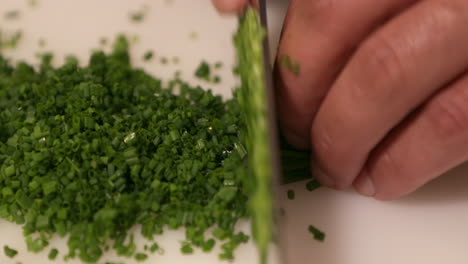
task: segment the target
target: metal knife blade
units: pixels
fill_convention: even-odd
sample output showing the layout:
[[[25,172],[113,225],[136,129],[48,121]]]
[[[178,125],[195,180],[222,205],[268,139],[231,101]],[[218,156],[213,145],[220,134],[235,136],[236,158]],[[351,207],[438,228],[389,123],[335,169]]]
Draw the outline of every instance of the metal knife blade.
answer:
[[[286,258],[285,245],[284,246],[285,241],[282,237],[283,216],[281,216],[279,204],[280,187],[282,180],[282,171],[280,157],[279,134],[277,121],[275,97],[275,92],[273,80],[272,63],[270,55],[268,32],[267,0],[259,0],[259,9],[260,21],[266,32],[266,35],[263,41],[263,63],[265,75],[266,92],[268,115],[269,137],[269,145],[271,156],[272,175],[273,183],[272,189],[274,201],[273,209],[274,207],[275,224],[276,224],[274,232],[275,242],[278,251],[278,262],[283,264]]]

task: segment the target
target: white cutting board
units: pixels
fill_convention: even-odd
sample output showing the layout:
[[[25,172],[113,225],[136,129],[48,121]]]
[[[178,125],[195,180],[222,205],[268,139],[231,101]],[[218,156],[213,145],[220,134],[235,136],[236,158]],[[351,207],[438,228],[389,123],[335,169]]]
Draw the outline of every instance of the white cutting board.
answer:
[[[407,198],[392,202],[381,202],[360,196],[353,192],[343,192],[321,189],[311,193],[305,190],[305,183],[298,183],[284,187],[281,204],[286,212],[285,240],[288,264],[314,263],[319,264],[441,264],[468,264],[468,166],[464,166],[433,182]],[[104,36],[109,40],[120,32],[139,36],[139,41],[132,49],[135,64],[156,75],[167,79],[177,70],[183,70],[182,78],[194,83],[193,72],[202,58],[210,62],[224,61],[225,66],[221,75],[223,80],[220,85],[211,86],[216,93],[227,96],[236,83],[230,71],[234,61],[234,54],[231,41],[236,22],[234,17],[219,16],[206,0],[39,0],[36,8],[29,8],[26,0],[0,0],[0,27],[5,30],[23,29],[24,37],[17,50],[6,54],[12,58],[36,61],[34,54],[39,51],[54,51],[60,64],[66,54],[74,54],[85,59],[92,48],[99,47],[99,39]],[[27,253],[20,227],[0,220],[0,264],[37,264],[62,263],[61,258],[51,263],[47,258],[48,249],[39,254]],[[171,231],[156,240],[165,248],[165,253],[152,255],[145,263],[171,264],[176,263],[196,264],[227,263],[218,260],[216,252],[209,254],[199,253],[189,256],[179,254],[180,241],[185,237],[182,231]],[[279,35],[287,1],[271,0],[269,14],[273,48]],[[258,262],[253,243],[241,247],[237,250],[235,263],[249,264]],[[141,58],[148,49],[154,50],[156,57],[163,56],[170,59],[174,56],[180,57],[180,64],[161,65],[157,59],[149,63],[143,63]],[[149,6],[149,13],[142,23],[137,24],[129,22],[128,13],[140,9],[145,5]],[[315,242],[307,231],[308,224],[313,224],[326,232],[327,236],[324,243]],[[2,18],[5,11],[21,9],[21,16],[18,20],[7,21]],[[12,260],[3,255],[3,245],[8,245],[20,251],[19,255]],[[59,248],[61,257],[67,250],[64,240],[53,240],[51,246]],[[296,199],[291,201],[286,198],[287,189],[296,189]],[[238,229],[249,231],[249,222],[241,222]],[[38,42],[41,37],[47,41],[45,48],[39,48]],[[114,254],[108,254],[101,260],[118,260]],[[142,247],[144,240],[140,238],[136,241]],[[128,264],[137,263],[132,260],[123,260]],[[193,31],[198,36],[193,39]],[[81,263],[74,260],[68,263]]]

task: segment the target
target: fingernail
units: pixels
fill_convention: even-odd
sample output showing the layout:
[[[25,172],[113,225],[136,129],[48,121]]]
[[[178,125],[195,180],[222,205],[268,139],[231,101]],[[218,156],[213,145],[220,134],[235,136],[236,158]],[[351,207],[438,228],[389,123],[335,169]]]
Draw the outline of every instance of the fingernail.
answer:
[[[373,182],[369,176],[365,174],[363,174],[358,177],[353,185],[356,190],[356,191],[365,196],[369,196],[370,197],[374,196],[376,192],[375,187]]]
[[[321,170],[319,166],[315,165],[313,165],[313,177],[323,185],[330,188],[334,188],[335,187],[335,183],[334,180]]]

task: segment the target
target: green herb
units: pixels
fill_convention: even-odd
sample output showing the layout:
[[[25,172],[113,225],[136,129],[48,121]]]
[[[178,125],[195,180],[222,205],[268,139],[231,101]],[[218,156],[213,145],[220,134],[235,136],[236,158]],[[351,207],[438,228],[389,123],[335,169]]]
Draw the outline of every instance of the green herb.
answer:
[[[269,149],[269,135],[268,131],[265,74],[263,64],[263,59],[262,46],[266,33],[265,29],[260,24],[257,11],[250,6],[241,17],[237,34],[234,39],[236,47],[239,66],[238,69],[240,74],[242,86],[236,95],[242,110],[242,115],[246,123],[246,133],[245,137],[247,149],[249,154],[248,159],[250,166],[245,187],[250,197],[250,205],[252,217],[252,227],[253,237],[256,242],[259,249],[261,263],[266,263],[267,259],[268,247],[272,241],[274,229],[273,220],[273,203],[271,171],[271,166],[272,158]]]
[[[214,64],[214,68],[217,69],[221,69],[223,67],[223,63],[221,62],[217,62]]]
[[[9,11],[4,14],[4,18],[8,20],[13,20],[19,18],[20,14],[19,10],[11,10],[13,11]]]
[[[280,55],[280,60],[285,68],[290,69],[292,69],[292,64],[291,59],[289,55],[282,55],[281,57]]]
[[[299,75],[300,71],[300,67],[298,62],[293,62],[292,69],[293,74],[297,76]]]
[[[139,253],[135,254],[135,259],[138,261],[145,261],[148,257],[148,255],[144,253]]]
[[[100,44],[103,46],[107,45],[108,41],[106,38],[102,37],[100,40]]]
[[[196,32],[190,32],[189,37],[189,39],[194,41],[198,39],[198,33]]]
[[[132,12],[130,12],[129,17],[131,21],[135,23],[139,23],[143,21],[145,18],[148,12],[149,7],[145,6],[140,10]]]
[[[132,13],[130,15],[130,19],[134,22],[139,22],[143,21],[145,14],[139,11],[138,12]]]
[[[315,227],[311,225],[309,225],[308,229],[309,231],[313,236],[315,240],[322,242],[325,240],[325,233],[321,231]]]
[[[290,57],[289,55],[284,55],[280,56],[280,63],[282,63],[285,68],[289,70],[295,75],[299,75],[300,68],[299,63],[295,61],[293,62]]]
[[[287,196],[289,200],[294,200],[295,198],[295,192],[292,190],[288,190],[287,192]]]
[[[34,8],[38,6],[38,0],[28,0],[28,6],[32,8]]]
[[[174,64],[178,64],[180,62],[180,58],[178,57],[172,57],[172,61]]]
[[[144,54],[144,58],[143,56],[144,61],[149,61],[153,58],[153,54],[154,55],[152,51],[148,51]]]
[[[211,69],[209,64],[205,61],[202,61],[195,71],[195,76],[200,79],[202,79],[208,81],[210,80]]]
[[[185,226],[187,246],[183,247],[185,252],[194,247],[209,250],[214,242],[206,237],[206,231],[211,228],[222,230],[223,244],[220,258],[232,259],[235,248],[248,240],[234,231],[238,220],[249,216],[246,191],[244,187],[245,169],[243,162],[245,154],[240,128],[244,127],[238,103],[234,100],[223,101],[221,97],[199,87],[194,87],[176,78],[167,84],[130,65],[127,39],[119,36],[110,55],[100,51],[94,52],[86,66],[80,66],[76,58],[69,57],[64,65],[56,68],[52,64],[52,54],[43,54],[40,66],[36,68],[23,62],[14,66],[0,55],[0,217],[22,225],[28,250],[36,253],[44,249],[54,234],[67,237],[68,253],[65,258],[78,258],[85,262],[98,262],[110,241],[118,256],[136,257],[136,246],[130,230],[136,224],[142,225],[141,234],[150,241],[161,234],[166,226],[173,230]],[[149,249],[162,251],[156,243]],[[171,93],[176,86],[178,94]]]
[[[132,35],[130,38],[130,43],[132,44],[136,44],[140,42],[140,36],[138,35]]]
[[[184,243],[182,247],[181,248],[181,252],[184,254],[191,254],[193,253],[193,249],[189,243]]]
[[[214,239],[210,239],[206,241],[205,242],[202,247],[202,250],[205,252],[210,252],[213,248],[215,246],[215,242],[216,243]]]
[[[20,41],[22,36],[22,32],[21,31],[17,31],[12,34],[7,34],[3,32],[0,29],[0,50],[5,49],[12,49],[16,48]]]
[[[18,253],[18,251],[7,246],[4,246],[4,253],[7,257],[12,258],[14,258]]]
[[[149,249],[151,253],[157,252],[156,251],[159,249],[159,245],[157,243],[153,243]]]
[[[219,75],[212,76],[212,66],[205,61],[202,61],[197,68],[195,72],[195,77],[197,77],[199,79],[203,80],[216,84],[221,82],[221,79]]]
[[[52,249],[51,249],[48,255],[48,258],[51,260],[55,260],[58,255],[59,251],[55,248],[54,248]]]
[[[216,84],[221,82],[221,80],[220,76],[216,75],[215,77],[214,75],[212,82]]]
[[[45,247],[47,247],[49,243],[48,241],[42,233],[41,236],[35,239],[30,235],[29,234],[26,238],[27,250],[35,253],[42,251]],[[40,228],[43,229],[47,228],[48,224],[44,226],[44,219],[45,219],[49,220],[44,216],[39,215],[37,220],[39,222],[37,222]],[[28,234],[27,230],[25,225],[24,230],[25,234]],[[26,225],[28,224],[27,222]]]
[[[321,186],[319,182],[318,181],[314,179],[314,180],[309,181],[306,185],[307,190],[312,191],[316,190],[317,189]]]
[[[38,40],[38,44],[40,48],[42,48],[46,46],[46,42],[45,39],[41,38]]]

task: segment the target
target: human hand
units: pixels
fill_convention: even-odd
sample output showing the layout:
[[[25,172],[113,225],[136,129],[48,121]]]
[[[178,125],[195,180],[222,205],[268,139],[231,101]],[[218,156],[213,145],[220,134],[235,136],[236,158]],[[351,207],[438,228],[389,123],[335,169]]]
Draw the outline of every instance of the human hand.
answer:
[[[311,148],[315,155],[315,175],[324,185],[344,190],[352,185],[362,194],[384,200],[395,199],[411,192],[450,169],[468,160],[468,25],[468,1],[464,0],[300,0],[291,0],[278,53],[279,57],[286,55],[299,63],[300,71],[298,76],[277,62],[277,75],[279,116],[282,132],[291,144],[299,148]],[[236,7],[228,11],[239,10],[246,5],[247,0],[218,0],[217,3],[237,3]]]

